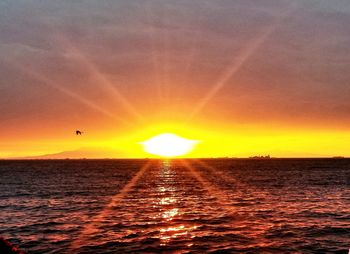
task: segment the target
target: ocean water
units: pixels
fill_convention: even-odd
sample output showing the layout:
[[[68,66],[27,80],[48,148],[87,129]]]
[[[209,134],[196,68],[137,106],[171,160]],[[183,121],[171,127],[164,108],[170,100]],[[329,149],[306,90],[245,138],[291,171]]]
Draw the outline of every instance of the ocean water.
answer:
[[[220,159],[194,160],[86,160],[36,161],[0,161],[0,235],[29,253],[128,253],[133,252],[198,253],[347,253],[350,247],[350,159],[276,159],[264,160]]]

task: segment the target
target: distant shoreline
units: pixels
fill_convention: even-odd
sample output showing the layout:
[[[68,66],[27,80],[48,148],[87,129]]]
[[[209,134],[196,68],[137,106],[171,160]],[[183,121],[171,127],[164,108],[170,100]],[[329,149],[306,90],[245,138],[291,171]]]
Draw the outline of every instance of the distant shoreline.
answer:
[[[132,161],[139,160],[194,160],[198,159],[205,160],[247,160],[258,161],[281,160],[321,160],[325,159],[340,160],[344,160],[350,159],[350,157],[272,157],[268,158],[246,157],[190,157],[188,158],[0,158],[0,161],[79,161],[84,160],[88,161],[111,160],[134,160]]]

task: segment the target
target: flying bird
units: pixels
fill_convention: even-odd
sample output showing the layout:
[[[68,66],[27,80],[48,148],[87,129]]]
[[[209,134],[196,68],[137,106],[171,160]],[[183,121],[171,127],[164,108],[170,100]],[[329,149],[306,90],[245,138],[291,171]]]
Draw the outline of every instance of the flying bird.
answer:
[[[75,134],[76,132],[76,135],[82,135],[83,132],[79,131],[81,130],[76,130]]]

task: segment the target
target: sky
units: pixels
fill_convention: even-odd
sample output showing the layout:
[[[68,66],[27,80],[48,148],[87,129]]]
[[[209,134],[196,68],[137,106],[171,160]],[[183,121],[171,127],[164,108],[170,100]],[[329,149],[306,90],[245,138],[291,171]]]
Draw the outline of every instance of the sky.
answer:
[[[0,158],[55,154],[59,157],[147,157],[139,143],[157,134],[170,132],[199,142],[189,157],[216,157],[227,156],[240,157],[269,154],[280,157],[350,156],[350,17],[350,2],[346,0],[214,0],[103,0],[99,1],[91,0],[0,0]],[[74,136],[76,128],[84,132],[82,136]]]

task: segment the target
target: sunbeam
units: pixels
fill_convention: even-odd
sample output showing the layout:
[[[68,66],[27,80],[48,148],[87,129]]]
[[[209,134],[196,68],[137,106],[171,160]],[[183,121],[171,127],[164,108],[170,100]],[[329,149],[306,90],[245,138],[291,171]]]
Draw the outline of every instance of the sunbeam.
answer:
[[[155,37],[156,32],[154,27],[153,14],[151,7],[152,8],[150,3],[149,3],[143,8],[147,18],[147,22],[149,27],[148,32],[150,39],[151,56],[154,70],[154,76],[156,87],[158,99],[162,98],[163,97],[162,84],[160,73],[160,62],[159,58],[160,58],[159,54],[159,50],[156,46],[156,35]]]
[[[11,62],[7,62],[9,63],[15,68],[21,71],[27,75],[52,88],[70,97],[75,100],[96,111],[99,112],[108,117],[118,121],[124,124],[129,126],[133,126],[131,123],[123,118],[119,117],[89,100],[78,94],[56,83],[43,75],[28,68],[26,68],[12,61]]]
[[[82,66],[87,69],[87,73],[91,76],[94,81],[95,79],[95,83],[99,88],[105,89],[109,93],[110,93],[114,96],[116,100],[120,102],[122,107],[131,115],[135,117],[139,121],[143,120],[143,117],[137,111],[134,107],[126,98],[110,81],[105,75],[103,75],[96,65],[89,59],[87,55],[77,48],[73,43],[63,36],[59,37],[56,37],[56,41],[59,41],[64,47],[69,56],[73,58],[76,61]]]
[[[207,164],[199,159],[194,159],[194,160],[199,166],[204,168],[210,171],[210,173],[214,175],[217,178],[222,180],[220,181],[231,183],[235,186],[235,191],[240,191],[244,190],[244,192],[250,194],[254,195],[253,190],[252,192],[252,187],[246,184],[241,182],[236,179],[231,175],[226,172],[225,172]],[[268,193],[261,189],[259,191],[260,195],[263,195],[268,196]]]
[[[202,167],[208,170],[217,177],[223,180],[224,181],[228,181],[233,183],[236,187],[241,188],[246,188],[246,186],[242,186],[244,185],[232,177],[234,176],[232,176],[225,172],[221,171],[218,169],[212,166],[211,166],[204,162],[199,159],[194,159],[194,161]]]
[[[187,86],[189,83],[190,72],[195,59],[195,57],[198,53],[199,52],[198,43],[200,40],[202,36],[200,29],[197,29],[192,37],[191,45],[192,45],[190,53],[187,58],[186,64],[184,66],[184,73],[183,78],[184,86]],[[200,23],[200,21],[197,22]]]
[[[54,253],[58,254],[121,253],[280,253],[341,253],[349,249],[350,217],[350,116],[350,42],[350,0],[128,0],[86,1],[0,0],[0,253]]]
[[[208,193],[217,199],[225,210],[228,210],[231,214],[232,212],[232,206],[231,208],[229,207],[230,201],[231,200],[227,199],[227,194],[222,190],[217,188],[211,184],[205,179],[204,179],[198,171],[188,162],[184,160],[180,160],[181,164],[190,171],[192,175],[196,178],[198,182],[200,182],[203,187],[208,191]]]
[[[190,53],[187,58],[186,64],[184,66],[184,70],[183,81],[185,88],[190,82],[190,75],[192,67],[194,64],[196,56],[198,55],[200,51],[199,44],[203,37],[203,33],[202,33],[200,28],[202,24],[203,16],[201,12],[197,15],[196,22],[193,23],[195,24],[190,24],[194,27],[196,27],[196,30],[192,31],[191,42],[191,49]],[[200,10],[197,11],[200,12]]]
[[[166,3],[162,3],[160,6],[161,12],[161,20],[162,24],[161,35],[161,63],[162,71],[161,69],[162,75],[162,90],[163,96],[161,99],[166,102],[161,104],[163,104],[163,106],[164,112],[168,112],[168,108],[170,99],[171,98],[170,93],[169,81],[170,75],[170,67],[169,46],[169,30],[167,20],[168,22],[167,15],[167,8]]]
[[[296,9],[296,5],[291,6],[287,10],[277,17],[273,23],[268,27],[261,31],[261,34],[254,40],[250,41],[247,45],[234,60],[231,64],[221,76],[216,83],[212,86],[204,97],[200,100],[198,104],[194,109],[189,115],[189,121],[193,119],[207,104],[227,83],[242,67],[254,54],[264,43],[283,23]]]
[[[99,223],[103,221],[110,213],[113,208],[114,207],[118,204],[120,200],[122,200],[127,193],[133,188],[142,176],[150,167],[152,163],[150,161],[145,164],[123,188],[123,189],[111,198],[111,200],[104,208],[99,214],[89,219],[91,221],[86,225],[85,225],[81,231],[79,236],[74,240],[70,246],[70,249],[76,249],[86,241],[88,236],[89,235],[93,234],[97,230],[96,227]]]

